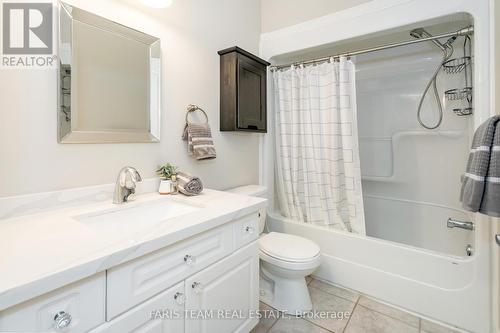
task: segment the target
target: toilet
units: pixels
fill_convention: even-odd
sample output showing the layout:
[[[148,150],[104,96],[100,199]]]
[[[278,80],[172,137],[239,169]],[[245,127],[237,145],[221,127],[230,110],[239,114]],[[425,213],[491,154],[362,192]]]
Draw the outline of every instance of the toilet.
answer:
[[[260,277],[259,281],[261,301],[278,310],[293,315],[299,315],[313,309],[305,277],[315,271],[319,266],[321,261],[319,246],[310,240],[294,235],[276,232],[264,233],[266,218],[266,212],[264,208],[260,213],[260,223],[259,228],[260,236],[259,240],[260,246]],[[229,190],[229,192],[256,197],[266,197],[267,191],[266,187],[255,185],[248,185]]]

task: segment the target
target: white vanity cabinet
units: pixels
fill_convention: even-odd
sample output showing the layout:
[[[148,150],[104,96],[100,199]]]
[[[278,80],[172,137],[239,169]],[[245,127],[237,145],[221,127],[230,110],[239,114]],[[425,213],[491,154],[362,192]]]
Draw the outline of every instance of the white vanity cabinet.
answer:
[[[108,270],[107,279],[107,321],[111,319],[163,290],[167,287],[172,285],[228,255],[233,251],[233,224],[226,224],[149,254]]]
[[[113,320],[91,331],[91,333],[130,333],[134,332],[147,333],[177,333],[184,332],[184,305],[185,301],[184,294],[184,282],[182,282],[119,316]]]
[[[149,333],[247,333],[257,324],[259,261],[258,228],[259,216],[257,212],[186,238],[158,250],[149,253],[72,284],[60,288],[0,312],[0,332],[122,333],[134,332]]]
[[[256,255],[259,250],[259,242],[253,242],[228,257],[192,276],[185,281],[186,295],[186,333],[217,333],[230,332],[247,333],[258,323],[257,315],[259,295],[259,259]]]
[[[66,333],[80,333],[87,332],[93,328],[105,322],[105,273],[100,273],[91,277],[53,291],[0,312],[0,332],[37,332],[52,333],[64,331]]]

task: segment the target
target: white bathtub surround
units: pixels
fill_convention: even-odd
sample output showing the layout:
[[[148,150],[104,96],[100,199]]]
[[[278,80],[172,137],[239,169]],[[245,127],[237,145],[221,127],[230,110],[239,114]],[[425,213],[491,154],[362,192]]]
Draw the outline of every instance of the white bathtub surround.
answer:
[[[295,66],[291,68],[274,72],[275,104],[276,148],[278,152],[276,161],[277,191],[279,206],[284,216],[308,223],[331,226],[339,230],[351,231],[358,234],[365,234],[364,218],[357,127],[355,77],[354,63],[342,57],[339,62],[333,60],[314,66]]]
[[[269,230],[292,233],[313,240],[320,246],[323,256],[322,266],[315,274],[323,278],[367,294],[441,322],[473,332],[494,332],[492,306],[492,282],[494,278],[491,271],[492,253],[497,247],[493,242],[490,220],[480,214],[473,214],[472,219],[476,227],[470,238],[456,230],[447,231],[446,222],[427,219],[424,214],[412,224],[405,217],[393,216],[389,221],[394,231],[413,225],[414,246],[408,246],[389,241],[340,232],[309,224],[297,223],[276,215],[270,219]],[[492,31],[491,1],[443,0],[438,2],[430,0],[378,0],[274,32],[263,34],[261,38],[261,56],[275,63],[285,63],[356,50],[411,38],[408,32],[415,28],[451,24],[464,20],[474,23],[474,77],[475,113],[470,117],[471,131],[495,112],[492,90]],[[433,196],[426,201],[413,196],[397,203],[396,213],[407,211],[404,207],[415,209],[426,203],[433,203],[441,215],[452,213],[457,220],[466,217],[453,210],[440,208],[442,206],[454,207],[441,199],[458,201],[460,180],[454,177],[458,150],[448,147],[452,140],[461,145],[463,141],[456,140],[456,134],[468,130],[460,125],[450,130],[420,137],[400,136],[398,140],[412,148],[412,154],[401,146],[396,153],[406,152],[412,159],[403,159],[402,168],[395,168],[395,177],[408,168],[439,162],[437,169],[447,171],[443,178],[435,178],[446,185],[438,185],[423,173],[424,177],[409,177],[399,185],[387,183],[386,189],[405,191],[409,182],[417,184],[418,191],[407,192],[415,196],[424,195],[421,181],[426,181],[425,193]],[[266,185],[272,187],[275,183],[273,165],[277,152],[270,138],[265,138],[263,153],[265,174],[262,178]],[[456,256],[455,245],[473,239],[474,253],[472,257]],[[392,86],[383,83],[371,84],[372,91],[402,88],[392,79]],[[389,74],[397,74],[404,67],[393,64],[394,56],[386,61]],[[416,123],[415,115],[418,104],[414,106],[411,118],[398,112],[398,117],[390,120],[404,122],[411,120]],[[420,95],[427,82],[423,82],[423,86],[401,95],[401,99],[413,99],[415,94]],[[377,163],[371,171],[391,177],[388,169]],[[378,180],[374,178],[362,186],[364,191]],[[447,253],[439,253],[429,250],[431,243],[441,244],[432,248]],[[408,86],[415,81],[402,77],[401,82]],[[385,129],[366,121],[367,128]],[[376,109],[380,112],[391,111],[391,106]],[[272,107],[273,90],[270,86],[270,111]],[[393,97],[388,93],[386,103],[393,103]],[[366,211],[374,200],[364,202]],[[375,157],[390,150],[384,150],[380,153],[372,152]],[[386,227],[388,219],[378,219]],[[423,56],[425,52],[415,52],[414,56]],[[438,231],[447,238],[437,237]],[[425,67],[431,67],[430,58]],[[367,105],[375,104],[367,99]],[[370,111],[369,116],[378,116]],[[454,182],[449,187],[448,179]],[[432,226],[432,231],[428,231],[427,226]],[[358,92],[363,88],[358,84]],[[376,63],[373,72],[377,71]]]
[[[265,206],[265,200],[206,189],[203,194],[195,197],[173,196],[161,196],[157,193],[138,195],[133,202],[118,206],[111,203],[110,196],[113,190],[108,186],[97,187],[21,197],[1,200],[2,207],[10,207],[9,216],[17,216],[0,220],[0,252],[9,255],[3,257],[0,267],[0,311],[47,292],[82,279],[192,236],[217,227],[261,209]],[[127,223],[127,227],[123,227],[124,219],[112,219],[119,210],[129,210],[130,214],[148,205],[159,207],[183,207],[176,218],[164,221],[148,222],[146,214],[140,214],[145,218],[137,223]],[[107,213],[110,221],[102,222],[86,220]],[[151,183],[151,191],[155,191],[157,180]],[[31,215],[18,215],[21,209]],[[45,206],[52,206],[52,210],[41,209]]]

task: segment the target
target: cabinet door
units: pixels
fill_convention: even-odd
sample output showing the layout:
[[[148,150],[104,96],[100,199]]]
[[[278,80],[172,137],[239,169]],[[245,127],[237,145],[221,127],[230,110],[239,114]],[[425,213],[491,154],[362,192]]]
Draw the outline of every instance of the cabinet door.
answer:
[[[258,286],[259,264],[258,252],[259,248],[258,241],[255,241],[226,258],[198,273],[185,281],[186,295],[186,333],[228,333],[235,332],[248,333],[258,322],[256,315],[258,308]]]
[[[266,131],[266,70],[260,65],[253,61],[248,59],[243,56],[239,56],[238,62],[238,110],[237,120],[239,129]]]
[[[180,333],[184,332],[184,283],[182,282],[117,317],[111,321],[91,331],[90,333]]]

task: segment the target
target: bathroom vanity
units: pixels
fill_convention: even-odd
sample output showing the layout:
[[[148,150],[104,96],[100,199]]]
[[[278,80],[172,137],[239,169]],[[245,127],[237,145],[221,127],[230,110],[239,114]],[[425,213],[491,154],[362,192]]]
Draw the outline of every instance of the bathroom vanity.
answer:
[[[203,195],[188,198],[180,196],[161,197],[156,194],[139,195],[133,202],[115,206],[108,201],[88,202],[74,206],[75,197],[90,200],[87,193],[68,193],[55,195],[60,202],[54,210],[43,203],[53,199],[54,194],[36,198],[27,204],[22,197],[13,202],[0,201],[1,212],[6,212],[0,221],[0,250],[2,254],[0,269],[0,331],[63,332],[169,332],[248,332],[257,324],[259,260],[258,232],[259,210],[265,208],[266,200],[211,190],[205,190]],[[18,211],[26,211],[28,215],[18,215]]]

